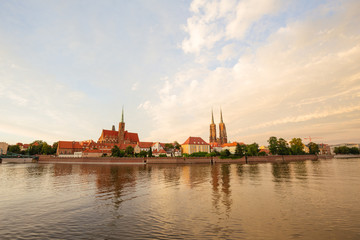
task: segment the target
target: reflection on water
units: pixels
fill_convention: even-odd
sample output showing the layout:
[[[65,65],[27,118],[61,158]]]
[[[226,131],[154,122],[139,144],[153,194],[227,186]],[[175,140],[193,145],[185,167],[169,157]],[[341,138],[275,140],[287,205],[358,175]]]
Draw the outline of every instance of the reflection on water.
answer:
[[[360,238],[360,206],[357,201],[360,197],[360,192],[357,186],[360,179],[358,172],[353,170],[360,168],[360,159],[311,161],[287,163],[252,164],[135,165],[21,164],[0,164],[0,235],[2,239],[27,238],[25,239],[52,238],[114,239],[155,238],[189,238],[262,239],[266,238],[281,239],[303,238],[310,239],[355,239]]]
[[[277,182],[289,181],[290,179],[291,174],[290,169],[290,163],[273,163],[272,166],[272,173],[274,177],[274,181]]]

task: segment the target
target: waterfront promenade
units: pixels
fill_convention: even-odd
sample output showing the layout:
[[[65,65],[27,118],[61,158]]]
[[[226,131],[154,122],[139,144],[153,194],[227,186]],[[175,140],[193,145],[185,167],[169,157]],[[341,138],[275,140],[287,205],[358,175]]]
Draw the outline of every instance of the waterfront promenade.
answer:
[[[334,157],[333,155],[278,155],[274,156],[252,156],[239,158],[235,159],[227,158],[223,159],[219,157],[173,157],[175,158],[167,157],[162,158],[158,157],[147,158],[149,157],[141,158],[129,158],[107,157],[90,157],[68,158],[48,156],[39,156],[39,163],[70,163],[93,164],[200,164],[223,163],[264,163],[271,162],[269,163],[280,162],[288,162],[310,160],[326,159],[330,159]]]

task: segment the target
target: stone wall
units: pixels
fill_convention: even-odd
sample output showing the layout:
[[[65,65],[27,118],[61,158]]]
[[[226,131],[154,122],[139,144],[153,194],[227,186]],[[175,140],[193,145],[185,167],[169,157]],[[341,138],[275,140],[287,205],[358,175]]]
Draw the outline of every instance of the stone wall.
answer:
[[[186,158],[182,157],[167,157],[161,158],[157,157],[147,158],[128,158],[106,157],[89,157],[73,158],[69,158],[50,156],[45,156],[41,155],[39,158],[39,163],[54,163],[58,162],[65,163],[120,163],[160,164],[196,164],[203,163],[201,164],[222,163],[263,163],[300,161],[309,160],[328,159],[334,157],[331,155],[296,155],[274,156],[260,156],[244,157],[237,159],[222,159],[219,157],[190,157]]]

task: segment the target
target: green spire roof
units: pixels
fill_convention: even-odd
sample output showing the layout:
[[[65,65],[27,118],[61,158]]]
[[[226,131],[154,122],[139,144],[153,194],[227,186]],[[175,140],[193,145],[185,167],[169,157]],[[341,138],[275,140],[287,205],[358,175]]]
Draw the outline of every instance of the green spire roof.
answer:
[[[121,122],[124,123],[124,107],[122,107],[122,118]]]
[[[220,108],[221,122],[222,124],[223,122],[222,109]]]
[[[213,112],[213,108],[212,110],[212,124],[214,124],[214,119]]]

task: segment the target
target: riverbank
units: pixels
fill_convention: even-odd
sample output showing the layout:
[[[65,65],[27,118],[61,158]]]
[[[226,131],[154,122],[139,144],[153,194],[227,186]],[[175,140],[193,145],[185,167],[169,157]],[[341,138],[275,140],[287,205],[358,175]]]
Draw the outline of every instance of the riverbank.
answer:
[[[283,156],[258,156],[244,157],[236,159],[222,159],[219,157],[176,157],[172,158],[168,157],[160,158],[161,157],[143,158],[128,158],[106,157],[90,157],[68,158],[48,156],[39,156],[38,163],[65,163],[88,164],[200,164],[223,163],[259,163],[288,162],[310,160],[326,159],[330,159],[334,157],[333,155],[287,155]]]
[[[337,154],[339,155],[335,155],[334,158],[341,159],[356,158],[360,158],[360,154]]]

